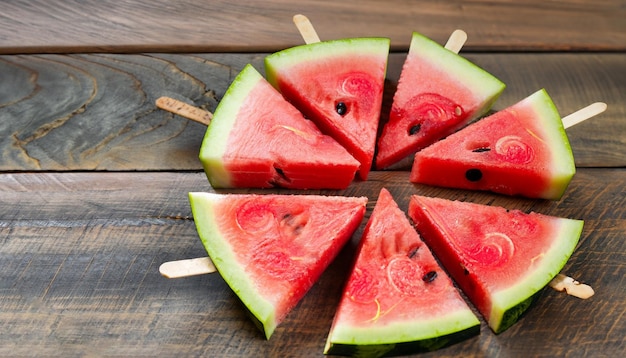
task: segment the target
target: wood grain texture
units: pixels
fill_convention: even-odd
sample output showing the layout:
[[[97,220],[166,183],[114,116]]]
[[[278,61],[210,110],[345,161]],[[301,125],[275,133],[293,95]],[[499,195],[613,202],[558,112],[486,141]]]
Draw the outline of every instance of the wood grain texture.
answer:
[[[217,274],[174,280],[162,278],[157,269],[162,262],[205,255],[197,235],[187,199],[187,191],[211,191],[203,173],[26,173],[0,174],[0,320],[4,329],[0,333],[0,356],[202,356],[225,357],[258,356],[320,356],[356,245],[365,224],[365,219],[351,242],[268,342],[254,326],[222,279]],[[411,194],[438,196],[586,220],[581,242],[563,271],[592,286],[597,294],[585,302],[548,289],[520,322],[497,337],[483,323],[481,334],[477,337],[422,357],[617,356],[624,351],[626,326],[625,313],[626,241],[622,240],[626,227],[626,172],[622,169],[581,169],[561,201],[532,200],[408,184],[408,172],[373,172],[368,182],[356,182],[344,191],[312,191],[330,195],[365,195],[370,198],[366,218],[370,215],[381,187],[387,187],[404,211]],[[262,192],[301,193],[275,190]]]
[[[623,0],[583,1],[514,1],[506,0],[484,1],[415,1],[403,0],[381,1],[291,1],[281,0],[249,2],[185,0],[84,1],[44,0],[30,1],[4,0],[0,17],[0,53],[134,52],[210,52],[273,51],[299,44],[301,40],[291,20],[294,14],[303,13],[309,17],[323,40],[347,37],[380,36],[389,37],[395,49],[407,49],[411,31],[418,31],[443,42],[455,28],[463,28],[469,35],[467,48],[478,50],[589,50],[622,51],[626,49],[626,7]]]
[[[344,191],[307,191],[326,195],[369,196],[366,219],[370,216],[380,189],[386,187],[405,211],[411,194],[437,196],[585,220],[581,241],[563,272],[595,288],[596,296],[584,301],[547,289],[532,308],[514,327],[496,337],[483,322],[479,336],[422,357],[618,357],[626,351],[626,194],[626,20],[626,4],[623,0],[575,1],[454,0],[450,1],[267,1],[133,0],[127,1],[5,0],[0,9],[0,356],[66,357],[124,356],[299,357],[320,356],[365,220],[334,263],[267,342],[251,322],[234,295],[218,274],[172,280],[159,276],[158,268],[162,262],[206,255],[196,231],[187,197],[188,191],[212,191],[197,157],[205,127],[155,108],[155,99],[165,95],[213,111],[238,71],[249,62],[262,72],[265,54],[303,43],[291,19],[296,12],[309,16],[322,40],[350,37],[389,36],[394,52],[390,55],[382,118],[384,122],[413,31],[418,31],[443,44],[454,29],[461,28],[470,36],[461,53],[508,84],[493,110],[504,108],[545,87],[563,116],[597,100],[608,103],[608,111],[568,130],[578,170],[563,199],[555,201],[536,200],[410,184],[407,170],[372,172],[367,182],[357,180]],[[227,192],[302,193],[298,191],[241,189]]]
[[[0,170],[8,171],[21,170],[199,170],[201,166],[197,158],[205,127],[156,108],[155,101],[159,96],[168,96],[213,111],[233,79],[245,64],[250,63],[263,72],[263,54],[153,54],[131,55],[107,54],[77,54],[73,55],[0,55],[0,151],[2,155]],[[595,118],[568,129],[577,166],[626,166],[626,119],[626,63],[624,55],[615,53],[588,54],[556,53],[461,53],[468,58],[504,81],[508,86],[493,109],[502,109],[545,87],[563,116],[573,112],[595,101],[605,101],[609,110]],[[406,53],[393,53],[389,59],[387,87],[382,118],[386,117]]]
[[[8,78],[1,83],[0,125],[3,158],[2,169],[9,170],[20,168],[27,170],[109,170],[117,167],[123,170],[147,168],[162,169],[169,167],[158,163],[177,162],[171,169],[190,169],[198,167],[197,152],[206,127],[171,115],[156,108],[155,101],[161,94],[190,102],[212,110],[241,67],[258,56],[228,56],[218,55],[209,57],[160,55],[126,56],[100,54],[96,55],[4,57],[0,60],[2,78]],[[146,156],[146,147],[151,147],[152,154]]]

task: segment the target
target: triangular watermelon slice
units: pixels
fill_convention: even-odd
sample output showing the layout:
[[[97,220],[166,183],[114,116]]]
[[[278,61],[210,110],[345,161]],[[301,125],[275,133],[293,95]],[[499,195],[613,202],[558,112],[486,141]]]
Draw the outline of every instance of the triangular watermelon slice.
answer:
[[[245,306],[258,326],[269,340],[276,327],[304,296],[359,226],[365,213],[367,197],[320,196],[316,195],[286,195],[222,194],[191,192],[189,196],[194,219],[200,239],[218,271]]]
[[[372,165],[380,116],[390,40],[385,38],[356,38],[321,42],[298,46],[275,53],[265,58],[266,76],[269,81],[308,118],[315,122],[324,133],[333,137],[349,151],[360,163],[359,175],[364,181],[367,177]]]
[[[493,331],[499,333],[511,326],[527,310],[539,291],[557,275],[574,251],[582,231],[583,221],[549,216],[472,203],[413,195],[410,200],[408,214],[425,241],[452,277],[484,317]]]
[[[558,112],[546,91],[542,89],[514,105],[471,124],[446,138],[416,153],[410,177],[411,182],[448,187],[476,190],[485,190],[508,195],[519,195],[534,198],[559,199],[563,194],[575,172],[574,160],[570,145]]]
[[[378,151],[376,157],[376,168],[382,169],[390,166],[461,128],[474,119],[486,113],[505,88],[505,84],[490,74],[456,53],[450,51],[437,43],[418,33],[413,33],[408,55],[403,66],[388,121],[385,125],[378,142]]]
[[[215,188],[250,187],[280,187],[298,189],[344,189],[351,183],[359,166],[358,162],[340,145],[330,137],[321,133],[319,129],[281,96],[251,65],[247,65],[234,80],[220,102],[208,127],[201,147],[199,156],[211,185]]]
[[[461,297],[444,270],[440,268],[431,253],[387,190],[382,189],[359,244],[357,257],[336,313],[325,347],[325,354],[361,356],[376,356],[405,354],[434,350],[479,333],[480,325],[479,321]]]

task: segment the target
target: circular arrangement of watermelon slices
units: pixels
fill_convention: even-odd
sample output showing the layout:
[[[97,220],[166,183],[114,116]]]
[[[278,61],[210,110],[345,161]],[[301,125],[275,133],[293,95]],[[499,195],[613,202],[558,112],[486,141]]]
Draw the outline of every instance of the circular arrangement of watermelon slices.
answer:
[[[387,124],[379,123],[389,44],[389,39],[367,38],[319,42],[288,49],[266,57],[267,81],[249,65],[235,79],[216,110],[203,141],[200,157],[213,188],[251,187],[345,189],[358,173],[364,181],[371,167],[384,169],[409,156],[415,155],[410,180],[417,183],[549,199],[560,199],[575,172],[573,156],[561,119],[544,89],[508,108],[483,118],[504,88],[504,84],[484,70],[420,34],[414,33]],[[457,285],[496,334],[514,324],[536,299],[538,293],[561,270],[576,247],[584,222],[489,206],[413,195],[406,218],[387,190],[383,188],[366,226],[325,347],[324,354],[382,356],[435,350],[480,333],[480,322],[458,292]],[[269,340],[276,326],[301,299],[361,223],[367,198],[312,195],[257,195],[190,193],[190,202],[199,235],[215,265]],[[375,137],[380,125],[382,135]]]

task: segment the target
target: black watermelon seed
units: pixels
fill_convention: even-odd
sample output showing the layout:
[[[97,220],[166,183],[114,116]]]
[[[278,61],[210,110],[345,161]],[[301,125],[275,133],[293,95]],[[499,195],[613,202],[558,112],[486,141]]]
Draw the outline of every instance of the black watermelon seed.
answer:
[[[415,248],[410,251],[409,250],[408,257],[411,259],[413,259],[417,254],[419,247],[415,247]]]
[[[465,275],[469,275],[470,273],[468,269],[462,264],[461,263],[461,267],[463,270],[463,274]]]
[[[479,153],[483,152],[487,152],[491,150],[491,148],[487,147],[481,147],[479,148],[473,149],[472,152]]]
[[[294,235],[298,236],[299,235],[300,235],[304,228],[304,225],[297,225],[297,226],[293,228]]]
[[[277,175],[283,180],[287,182],[291,182],[291,181],[286,175],[282,169],[276,166],[274,166],[274,169]],[[277,182],[276,184],[278,184]]]
[[[468,181],[475,182],[480,180],[481,178],[482,180],[482,173],[480,169],[476,169],[474,168],[466,171],[465,176]]]
[[[346,114],[347,112],[347,107],[345,103],[343,102],[338,102],[336,105],[336,112],[340,115],[342,116]]]
[[[421,127],[421,124],[418,123],[418,124],[412,126],[409,130],[409,135],[411,135],[411,136],[416,134],[420,131]]]
[[[437,272],[435,271],[431,271],[427,273],[422,277],[422,280],[427,283],[433,282],[437,276]]]

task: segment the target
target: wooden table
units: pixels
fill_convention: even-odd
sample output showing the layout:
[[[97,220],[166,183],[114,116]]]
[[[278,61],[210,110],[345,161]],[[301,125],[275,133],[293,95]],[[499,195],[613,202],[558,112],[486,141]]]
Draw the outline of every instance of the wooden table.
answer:
[[[190,191],[212,191],[196,159],[205,127],[154,108],[155,99],[165,94],[213,111],[235,74],[248,62],[261,70],[264,55],[302,42],[290,18],[301,11],[311,19],[322,39],[364,36],[386,36],[393,40],[388,75],[391,85],[398,77],[412,31],[418,31],[442,43],[455,28],[464,28],[470,37],[461,53],[509,85],[493,109],[502,109],[544,86],[564,116],[596,100],[608,103],[608,111],[568,130],[578,170],[563,199],[556,201],[534,200],[409,184],[407,170],[373,172],[369,181],[355,181],[345,192],[313,191],[326,194],[368,195],[368,217],[380,188],[387,187],[404,210],[411,194],[437,195],[585,220],[581,242],[563,271],[593,286],[597,294],[588,300],[579,300],[547,288],[525,318],[497,337],[483,324],[480,336],[424,356],[553,357],[617,357],[626,352],[626,194],[626,3],[622,1],[454,1],[421,3],[406,1],[253,2],[178,0],[69,2],[60,0],[3,1],[0,22],[0,356],[227,356],[283,357],[320,356],[361,227],[351,242],[268,342],[244,314],[235,297],[218,274],[171,280],[161,277],[157,269],[162,262],[204,255],[185,194]]]

